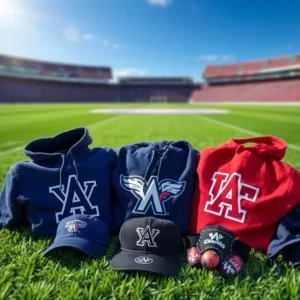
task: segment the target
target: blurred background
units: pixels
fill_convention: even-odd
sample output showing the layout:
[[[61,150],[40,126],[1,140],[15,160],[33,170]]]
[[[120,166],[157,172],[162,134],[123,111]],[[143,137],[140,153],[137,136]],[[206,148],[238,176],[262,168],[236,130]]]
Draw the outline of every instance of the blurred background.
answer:
[[[300,101],[300,57],[299,26],[300,2],[295,0],[265,0],[261,1],[239,0],[123,0],[76,0],[70,1],[48,0],[1,0],[0,11],[0,103],[65,102],[160,102],[241,101]]]

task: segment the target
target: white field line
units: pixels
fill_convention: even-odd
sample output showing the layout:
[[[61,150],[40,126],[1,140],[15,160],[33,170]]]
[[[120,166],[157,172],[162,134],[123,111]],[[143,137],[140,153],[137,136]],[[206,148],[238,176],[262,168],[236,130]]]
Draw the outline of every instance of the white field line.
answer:
[[[2,156],[8,154],[10,154],[21,150],[25,147],[15,147],[17,148],[8,149],[10,150],[2,151],[0,152],[0,156]]]
[[[110,123],[125,116],[126,115],[121,115],[120,117],[119,115],[117,116],[111,117],[111,118],[100,121],[92,124],[86,127],[93,130],[94,129],[99,126]],[[24,149],[24,146],[20,146],[4,151],[0,151],[0,156],[7,155],[5,154],[10,154],[21,150]]]
[[[236,101],[237,102],[231,101],[223,101],[225,102],[219,101],[202,101],[204,102],[191,100],[187,103],[197,105],[213,105],[211,106],[218,105],[225,105],[242,106],[246,105],[247,106],[300,106],[300,101],[295,101],[277,102],[271,102],[254,101],[250,102],[244,101],[240,102]]]
[[[99,126],[113,122],[116,120],[117,120],[126,116],[127,115],[117,115],[108,119],[102,120],[100,121],[87,126],[86,127],[93,130],[95,128]],[[1,156],[12,153],[22,150],[24,147],[23,145],[22,147],[18,147],[14,148],[4,151],[0,151],[0,156]],[[145,107],[151,106],[151,104],[147,105]]]
[[[7,147],[9,146],[12,146],[20,143],[18,142],[20,141],[9,141],[4,143],[1,145]]]
[[[123,117],[125,117],[125,115],[117,115],[115,116],[114,116],[110,118],[94,123],[88,126],[85,126],[88,128],[93,130],[95,128],[101,125],[107,124],[113,122],[117,119],[119,119]]]
[[[205,120],[215,124],[219,125],[223,127],[229,128],[242,133],[248,134],[252,136],[261,136],[265,134],[263,134],[246,129],[238,126],[232,125],[228,123],[216,120],[209,117],[203,116],[199,116],[198,114],[198,117]],[[300,147],[297,146],[292,144],[287,144],[288,148],[300,152]]]

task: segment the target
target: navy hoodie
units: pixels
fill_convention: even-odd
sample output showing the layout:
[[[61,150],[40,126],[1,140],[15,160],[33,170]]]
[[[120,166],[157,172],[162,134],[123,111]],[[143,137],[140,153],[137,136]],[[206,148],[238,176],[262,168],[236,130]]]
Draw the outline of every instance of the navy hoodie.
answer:
[[[111,227],[111,192],[112,188],[111,181],[112,172],[117,154],[111,148],[88,148],[92,141],[86,128],[75,128],[52,137],[37,139],[25,146],[24,153],[32,160],[19,162],[12,166],[7,174],[3,189],[0,195],[0,227],[7,227],[20,224],[25,220],[31,224],[33,236],[54,236],[59,222],[66,217],[77,214],[85,214],[98,217]]]
[[[198,152],[186,141],[159,141],[157,142],[141,142],[121,147],[117,151],[117,165],[113,173],[113,182],[116,195],[114,205],[113,216],[114,224],[113,231],[118,232],[123,222],[131,218],[149,216],[168,219],[174,222],[184,234],[188,232],[190,215],[190,206],[193,190],[196,168],[196,160]]]

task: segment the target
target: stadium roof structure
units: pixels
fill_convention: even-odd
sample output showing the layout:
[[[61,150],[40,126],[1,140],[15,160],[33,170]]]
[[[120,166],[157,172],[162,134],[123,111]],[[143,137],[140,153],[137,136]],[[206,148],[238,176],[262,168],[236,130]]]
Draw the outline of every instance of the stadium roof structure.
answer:
[[[193,83],[193,79],[189,77],[154,77],[146,76],[144,77],[120,77],[118,81],[119,81],[120,84],[139,84],[150,85],[163,84],[168,85],[168,84],[172,85],[176,84],[177,85],[187,84],[192,85]]]
[[[275,73],[287,71],[300,70],[300,55],[296,55],[287,57],[282,57],[260,60],[245,62],[230,64],[221,64],[207,65],[202,74],[203,79],[216,78],[224,78],[242,76],[247,76],[257,74],[262,74]]]
[[[104,69],[110,69],[111,71],[111,67],[106,65],[82,64],[70,63],[54,61],[37,59],[29,58],[22,57],[9,55],[0,53],[0,63],[3,59],[7,59],[8,61],[17,62],[21,63],[22,62],[45,64],[55,65],[59,66],[68,67],[75,67],[88,68],[95,69],[99,68]]]
[[[39,79],[58,80],[74,80],[103,81],[108,80],[112,78],[112,68],[108,66],[95,66],[54,62],[19,57],[0,54],[0,75],[5,76],[16,76],[21,77],[25,76],[29,78]]]

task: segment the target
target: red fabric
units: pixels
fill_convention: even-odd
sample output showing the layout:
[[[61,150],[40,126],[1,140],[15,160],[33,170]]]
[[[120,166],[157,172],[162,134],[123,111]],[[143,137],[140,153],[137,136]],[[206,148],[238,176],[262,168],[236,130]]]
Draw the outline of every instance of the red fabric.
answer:
[[[216,148],[206,148],[200,152],[200,158],[197,169],[197,179],[192,202],[190,231],[199,233],[206,225],[218,224],[232,230],[238,239],[246,243],[251,247],[265,252],[276,228],[276,223],[294,207],[300,199],[300,173],[288,164],[281,161],[285,156],[287,145],[283,140],[273,136],[261,136],[247,139],[232,139]],[[250,146],[246,143],[255,143]]]

